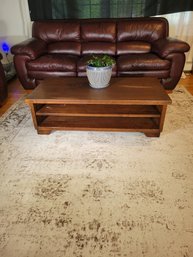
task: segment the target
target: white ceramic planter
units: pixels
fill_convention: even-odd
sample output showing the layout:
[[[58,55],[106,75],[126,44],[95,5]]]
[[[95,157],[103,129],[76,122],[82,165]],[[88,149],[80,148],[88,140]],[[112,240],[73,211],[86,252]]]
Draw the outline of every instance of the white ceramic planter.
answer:
[[[87,75],[89,82],[90,86],[93,88],[98,88],[96,89],[103,88],[104,88],[108,86],[111,78],[112,72],[112,66],[104,67],[93,67],[88,65],[86,69]]]

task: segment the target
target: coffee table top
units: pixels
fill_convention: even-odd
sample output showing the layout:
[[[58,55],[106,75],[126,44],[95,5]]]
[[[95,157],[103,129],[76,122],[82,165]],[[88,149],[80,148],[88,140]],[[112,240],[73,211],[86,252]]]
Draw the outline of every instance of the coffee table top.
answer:
[[[162,104],[170,104],[171,100],[160,83],[158,79],[154,78],[146,78],[142,77],[136,78],[124,77],[112,78],[108,87],[103,89],[94,89],[89,86],[88,78],[78,78],[70,77],[68,78],[46,79],[40,82],[40,83],[27,98],[26,101],[28,103],[42,103],[81,104],[81,103],[88,104],[149,104]]]

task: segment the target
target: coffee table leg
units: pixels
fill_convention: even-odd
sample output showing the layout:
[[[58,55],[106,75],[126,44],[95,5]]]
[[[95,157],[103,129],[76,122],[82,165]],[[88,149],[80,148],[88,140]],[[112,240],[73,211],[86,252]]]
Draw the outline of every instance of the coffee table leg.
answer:
[[[35,128],[37,129],[38,125],[37,123],[37,119],[35,107],[35,104],[31,103],[29,103],[29,104],[31,111],[32,118],[33,122]]]
[[[149,132],[144,134],[148,137],[160,137],[160,132]]]
[[[37,129],[37,133],[41,135],[49,135],[51,132],[51,130],[43,130]]]

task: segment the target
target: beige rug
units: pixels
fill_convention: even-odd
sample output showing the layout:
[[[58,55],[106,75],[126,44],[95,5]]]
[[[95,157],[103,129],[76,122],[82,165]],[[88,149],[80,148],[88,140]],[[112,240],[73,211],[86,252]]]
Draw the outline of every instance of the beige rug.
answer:
[[[193,98],[180,87],[171,95],[173,103],[168,109],[164,130],[159,138],[148,138],[140,133],[116,133],[64,131],[55,132],[48,136],[37,134],[33,127],[28,107],[24,104],[22,99],[0,119],[0,257],[7,257],[140,257],[193,257]]]

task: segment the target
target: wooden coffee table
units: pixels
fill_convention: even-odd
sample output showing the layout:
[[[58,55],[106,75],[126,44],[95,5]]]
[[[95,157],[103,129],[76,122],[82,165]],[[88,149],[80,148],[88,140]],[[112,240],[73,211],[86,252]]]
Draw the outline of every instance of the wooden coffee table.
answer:
[[[25,101],[30,107],[35,128],[39,134],[48,134],[53,130],[84,130],[107,131],[114,131],[143,132],[147,136],[158,137],[163,128],[167,105],[171,103],[171,100],[156,78],[131,78],[121,77],[119,78],[112,78],[109,87],[102,89],[94,89],[89,86],[87,78],[68,78],[48,79],[41,82],[38,86]]]

